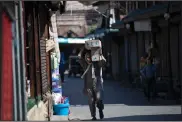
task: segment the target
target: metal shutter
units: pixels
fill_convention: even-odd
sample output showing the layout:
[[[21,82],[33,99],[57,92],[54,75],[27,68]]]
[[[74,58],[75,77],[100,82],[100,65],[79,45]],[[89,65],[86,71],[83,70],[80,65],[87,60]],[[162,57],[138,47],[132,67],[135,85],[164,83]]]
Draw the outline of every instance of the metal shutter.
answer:
[[[46,41],[41,39],[40,42],[40,49],[41,63],[41,69],[42,83],[42,91],[44,95],[46,93],[48,89],[48,85],[47,72],[47,67],[46,63],[47,65],[46,56]]]
[[[2,40],[2,61],[1,68],[2,66],[1,87],[1,105],[0,107],[1,111],[0,120],[9,120],[9,121],[13,119],[13,79],[12,62],[12,24],[10,19],[8,15],[4,12],[2,14],[2,27],[3,31]]]

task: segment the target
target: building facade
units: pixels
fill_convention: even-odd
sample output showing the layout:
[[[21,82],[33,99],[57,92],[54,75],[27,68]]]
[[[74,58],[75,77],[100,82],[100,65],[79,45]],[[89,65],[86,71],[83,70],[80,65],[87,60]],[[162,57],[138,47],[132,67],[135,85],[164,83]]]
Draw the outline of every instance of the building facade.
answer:
[[[179,47],[181,43],[181,39],[180,35],[181,31],[181,2],[153,1],[115,1],[113,2],[108,2],[105,11],[109,10],[110,12],[106,13],[105,12],[106,16],[112,16],[107,19],[103,19],[103,23],[107,24],[103,27],[115,29],[120,29],[119,33],[110,34],[111,32],[106,34],[102,38],[103,42],[104,54],[107,58],[108,55],[107,61],[110,62],[110,70],[112,75],[114,79],[119,80],[125,82],[129,82],[133,83],[139,77],[140,67],[140,58],[146,54],[153,44],[153,53],[158,63],[158,67],[156,75],[161,78],[161,81],[157,83],[157,89],[161,92],[166,92],[166,96],[170,99],[180,99],[181,80],[181,67],[180,63],[181,57],[181,52]],[[99,2],[93,3],[98,6],[102,6],[107,3]],[[108,21],[110,22],[108,25]]]
[[[140,68],[139,69],[140,58],[146,54],[151,47],[151,43],[153,45],[153,49],[155,49],[155,52],[153,52],[157,60],[158,64],[157,77],[161,77],[161,84],[157,84],[158,89],[159,91],[162,89],[167,92],[167,96],[171,99],[179,99],[180,97],[181,77],[180,72],[181,74],[181,67],[180,63],[181,57],[181,50],[179,47],[181,43],[181,35],[180,37],[181,29],[181,2],[153,1],[148,1],[144,2],[140,1],[126,1],[126,7],[127,15],[122,19],[114,24],[113,23],[113,28],[120,28],[120,33],[123,37],[124,49],[124,54],[125,60],[124,58],[125,65],[124,70],[128,75],[132,83],[138,75]],[[165,85],[165,89],[163,89]]]
[[[23,2],[19,1],[20,2],[0,2],[1,14],[0,20],[1,22],[1,38],[2,36],[0,43],[1,43],[0,66],[0,81],[1,85],[0,98],[0,120],[8,121],[15,120],[26,120],[26,115],[27,111],[26,110],[26,102],[25,79],[25,67],[24,60],[25,62],[24,53],[24,32],[23,15],[24,9]]]
[[[55,47],[55,43],[51,39],[49,34],[50,22],[50,11],[58,11],[62,12],[62,8],[59,8],[63,6],[62,2],[28,2],[19,1],[17,2],[13,1],[11,2],[0,2],[0,14],[1,12],[0,21],[1,38],[0,41],[0,80],[1,87],[0,96],[0,120],[9,121],[13,120],[17,121],[28,120],[48,120],[51,115],[51,110],[52,106],[48,103],[50,103],[51,71],[50,70],[50,52]],[[60,3],[60,7],[57,6]]]

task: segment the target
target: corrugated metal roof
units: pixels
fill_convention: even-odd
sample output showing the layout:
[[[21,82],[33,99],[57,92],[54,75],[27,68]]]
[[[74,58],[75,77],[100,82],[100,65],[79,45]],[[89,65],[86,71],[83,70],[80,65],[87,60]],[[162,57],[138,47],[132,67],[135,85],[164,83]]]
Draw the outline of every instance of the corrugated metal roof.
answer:
[[[157,16],[159,16],[165,13],[166,11],[167,13],[168,4],[170,3],[166,3],[161,5],[156,5],[149,8],[139,9],[135,10],[131,12],[124,18],[123,19],[124,22],[133,21],[135,20],[133,19],[139,19],[143,17],[143,18],[147,18]],[[170,12],[173,12],[180,11],[180,6],[179,2],[173,1],[175,2],[171,1],[170,4]]]
[[[122,19],[125,20],[130,17],[135,17],[135,16],[143,14],[148,12],[155,11],[160,9],[164,9],[167,8],[168,4],[165,4],[161,5],[157,5],[153,6],[150,8],[138,9],[131,12],[125,17]]]
[[[156,5],[149,8],[139,9],[135,10],[131,12],[125,17],[121,20],[123,21],[116,21],[116,23],[112,24],[112,28],[124,28],[124,23],[126,23],[130,21],[134,21],[134,17],[136,20],[136,17],[139,17],[143,15],[149,15],[145,18],[152,16],[151,14],[150,16],[150,13],[162,10],[167,11],[168,3],[167,3],[160,5]],[[175,2],[170,4],[171,8],[176,8],[176,5],[179,5],[179,3]],[[154,15],[159,15],[162,13],[160,12],[159,12]]]

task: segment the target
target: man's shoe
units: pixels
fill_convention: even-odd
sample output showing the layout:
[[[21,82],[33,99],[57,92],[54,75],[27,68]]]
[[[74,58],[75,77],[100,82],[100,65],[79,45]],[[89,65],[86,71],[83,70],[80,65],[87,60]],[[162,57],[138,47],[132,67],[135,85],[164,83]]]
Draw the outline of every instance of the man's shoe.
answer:
[[[95,117],[93,117],[92,120],[93,121],[97,120],[97,118]]]
[[[99,110],[100,119],[103,119],[104,117],[103,110]]]

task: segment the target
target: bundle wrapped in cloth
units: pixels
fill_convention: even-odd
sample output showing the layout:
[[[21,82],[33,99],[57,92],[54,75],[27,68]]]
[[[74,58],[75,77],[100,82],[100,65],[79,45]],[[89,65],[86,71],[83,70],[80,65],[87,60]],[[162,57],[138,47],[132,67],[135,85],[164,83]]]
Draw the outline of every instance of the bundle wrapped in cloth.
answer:
[[[55,105],[60,103],[60,102],[62,98],[62,94],[60,93],[54,93],[52,94],[53,98],[53,102]]]

